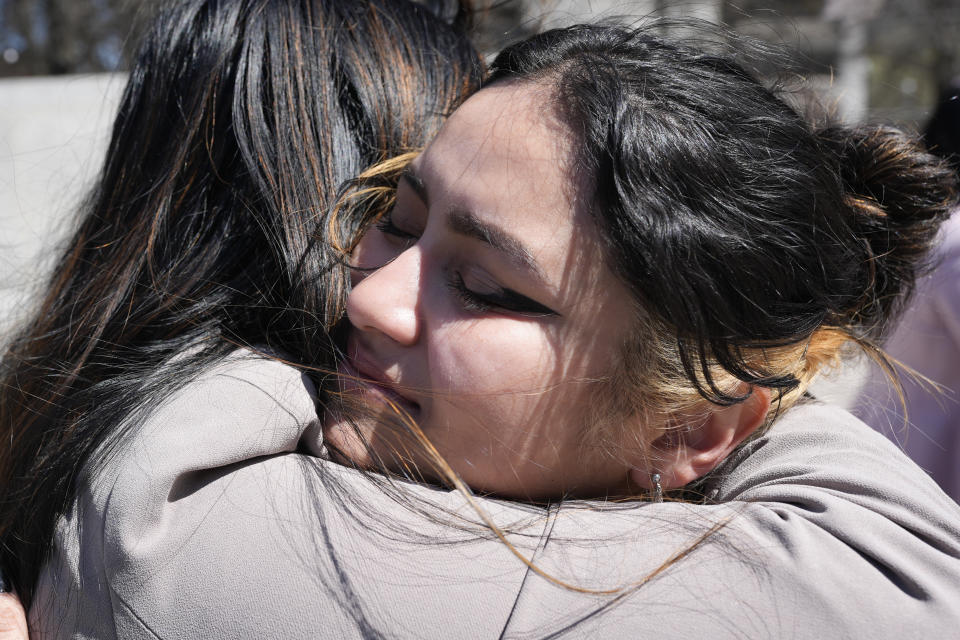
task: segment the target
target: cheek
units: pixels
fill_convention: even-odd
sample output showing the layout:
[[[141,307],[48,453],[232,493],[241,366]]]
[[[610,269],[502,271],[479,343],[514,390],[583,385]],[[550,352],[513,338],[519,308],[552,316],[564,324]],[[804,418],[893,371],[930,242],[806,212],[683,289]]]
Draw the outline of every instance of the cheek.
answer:
[[[446,326],[442,332],[437,332],[430,346],[430,365],[432,381],[437,388],[457,393],[487,394],[505,391],[531,391],[553,383],[553,376],[560,358],[559,347],[537,322],[518,321],[508,318],[485,318],[472,321],[457,321]]]
[[[434,409],[435,426],[455,429],[458,439],[466,439],[472,448],[478,442],[487,446],[486,437],[493,435],[496,443],[515,452],[522,451],[527,458],[547,446],[551,450],[580,431],[576,426],[582,423],[581,409],[584,404],[583,385],[570,380],[582,377],[582,371],[571,371],[571,359],[560,341],[538,322],[488,318],[469,322],[453,323],[430,347],[431,382],[438,394]]]
[[[482,486],[492,486],[490,482],[532,474],[537,477],[563,460],[565,464],[577,457],[594,387],[588,382],[575,353],[563,351],[563,344],[536,322],[520,322],[507,319],[485,319],[451,325],[441,340],[431,344],[431,379],[438,392],[428,427],[431,436],[444,454],[470,460],[474,474],[486,470],[480,480]]]

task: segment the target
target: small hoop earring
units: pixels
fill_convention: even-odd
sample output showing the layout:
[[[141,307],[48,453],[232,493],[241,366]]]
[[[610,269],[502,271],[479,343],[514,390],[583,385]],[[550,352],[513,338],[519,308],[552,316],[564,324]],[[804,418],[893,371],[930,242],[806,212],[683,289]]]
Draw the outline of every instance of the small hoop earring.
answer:
[[[651,476],[651,482],[653,486],[653,502],[658,503],[663,503],[663,491],[661,483],[661,475],[658,473],[653,473]]]

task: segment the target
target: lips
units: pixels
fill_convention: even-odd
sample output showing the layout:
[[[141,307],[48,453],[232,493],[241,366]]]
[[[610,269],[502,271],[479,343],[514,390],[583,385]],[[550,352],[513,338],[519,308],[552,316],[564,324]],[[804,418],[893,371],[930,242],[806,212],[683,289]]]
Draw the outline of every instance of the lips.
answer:
[[[343,375],[341,379],[341,388],[343,392],[348,393],[354,390],[359,391],[365,399],[374,403],[388,406],[395,405],[415,419],[419,416],[420,406],[416,401],[398,392],[396,383],[387,376],[384,369],[375,364],[372,359],[367,356],[362,347],[352,337],[348,341],[347,352],[348,356],[340,368]]]

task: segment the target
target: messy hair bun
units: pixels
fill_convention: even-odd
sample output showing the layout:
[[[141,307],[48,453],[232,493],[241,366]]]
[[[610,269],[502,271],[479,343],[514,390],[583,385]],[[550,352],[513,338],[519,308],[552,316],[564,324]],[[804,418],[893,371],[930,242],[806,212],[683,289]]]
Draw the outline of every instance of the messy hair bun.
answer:
[[[890,126],[852,128],[830,127],[817,133],[828,153],[833,155],[853,233],[862,240],[865,253],[858,282],[863,282],[862,294],[846,316],[837,319],[838,323],[857,327],[865,338],[878,339],[907,300],[919,273],[928,266],[926,257],[941,222],[948,217],[955,198],[955,175],[940,159],[926,152],[916,139]]]

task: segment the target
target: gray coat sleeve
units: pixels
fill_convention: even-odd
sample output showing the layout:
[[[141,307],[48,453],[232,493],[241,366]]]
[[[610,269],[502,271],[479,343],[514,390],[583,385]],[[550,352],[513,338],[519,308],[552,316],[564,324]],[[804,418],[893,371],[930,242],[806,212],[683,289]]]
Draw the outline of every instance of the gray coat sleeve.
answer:
[[[520,597],[525,617],[514,619],[514,629],[525,632],[568,629],[570,619],[582,619],[573,637],[738,638],[950,638],[960,630],[960,509],[933,481],[884,438],[847,413],[832,407],[812,403],[789,410],[769,433],[747,445],[719,468],[707,488],[717,505],[643,505],[617,513],[575,512],[558,520],[551,534],[560,544],[543,546],[536,559],[545,569],[601,587],[651,578],[603,610],[585,604],[582,597],[534,578]],[[690,549],[710,524],[723,527],[698,547]],[[555,624],[544,627],[544,603],[557,613]],[[663,561],[687,549],[689,554],[663,568]],[[583,544],[582,537],[593,530],[597,544]]]
[[[478,528],[467,523],[458,529],[442,524],[465,506],[457,494],[426,489],[418,502],[398,500],[405,488],[383,489],[359,474],[296,452],[305,438],[317,432],[312,385],[300,372],[272,361],[239,354],[173,396],[133,431],[105,468],[83,486],[74,509],[58,526],[56,552],[45,569],[31,614],[32,638],[168,638],[429,637],[444,629],[464,624],[464,637],[492,637],[504,626],[526,568],[503,545],[477,536]],[[544,519],[528,509],[491,507],[501,524],[522,530],[517,540],[538,539]]]
[[[958,628],[960,593],[959,509],[888,443],[839,410],[815,406],[794,408],[767,434],[726,462],[712,482],[715,505],[569,503],[546,510],[490,500],[481,503],[515,548],[550,579],[530,569],[484,527],[459,494],[369,477],[299,452],[318,446],[311,384],[296,371],[278,363],[239,354],[178,393],[145,420],[101,472],[84,485],[74,508],[59,525],[56,551],[45,570],[31,617],[35,637],[156,638],[330,637],[463,638],[605,637],[708,638],[920,637]]]

